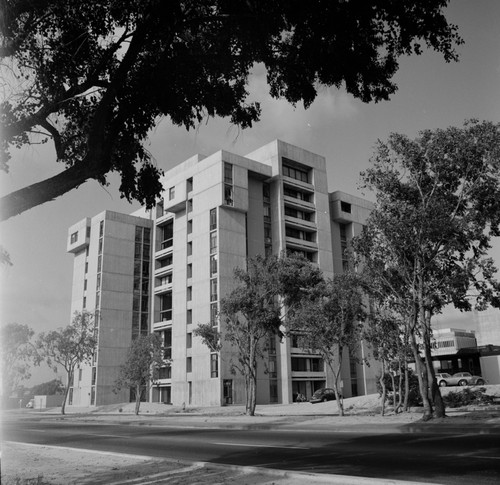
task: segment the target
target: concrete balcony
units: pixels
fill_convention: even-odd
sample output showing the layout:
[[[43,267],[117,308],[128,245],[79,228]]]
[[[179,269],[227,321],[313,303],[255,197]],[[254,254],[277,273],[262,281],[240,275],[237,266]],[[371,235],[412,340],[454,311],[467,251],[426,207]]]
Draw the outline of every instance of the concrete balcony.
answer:
[[[285,216],[285,222],[288,226],[303,230],[310,232],[315,232],[317,229],[316,223],[302,219],[286,215]]]
[[[154,288],[154,294],[157,295],[158,295],[172,291],[173,284],[172,285],[172,282],[162,285],[159,285]]]
[[[318,246],[316,242],[307,241],[302,239],[299,239],[287,236],[286,239],[286,246],[290,248],[301,250],[310,251],[316,251],[318,250]]]
[[[311,193],[315,192],[314,186],[312,184],[295,179],[287,176],[283,175],[283,183],[290,187],[292,187],[299,190]]]
[[[286,204],[295,208],[310,211],[315,211],[315,207],[314,203],[295,198],[287,195],[284,195],[283,199]]]

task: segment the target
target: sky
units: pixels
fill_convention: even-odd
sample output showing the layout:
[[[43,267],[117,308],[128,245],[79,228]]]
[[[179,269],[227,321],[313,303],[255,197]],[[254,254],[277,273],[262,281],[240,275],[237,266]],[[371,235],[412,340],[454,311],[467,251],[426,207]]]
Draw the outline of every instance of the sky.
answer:
[[[174,127],[167,118],[160,123],[151,135],[148,147],[157,165],[165,171],[197,153],[209,155],[221,149],[244,155],[275,139],[280,139],[326,157],[329,188],[363,196],[358,189],[360,171],[367,169],[377,139],[386,140],[391,132],[402,133],[414,138],[420,130],[462,125],[463,121],[471,117],[500,123],[500,3],[496,0],[454,0],[446,10],[448,21],[457,25],[465,44],[457,48],[460,58],[459,63],[446,63],[440,54],[427,50],[422,56],[405,57],[400,60],[400,68],[394,79],[399,88],[389,101],[366,105],[341,90],[322,88],[316,100],[308,110],[272,99],[268,94],[264,71],[257,68],[250,80],[250,100],[261,102],[262,118],[252,129],[242,130],[230,125],[228,119],[210,119],[189,132],[182,128]],[[0,267],[0,316],[3,323],[15,322],[29,325],[38,333],[67,325],[71,319],[70,311],[73,255],[66,252],[67,230],[72,224],[107,209],[127,213],[137,210],[139,206],[120,198],[117,177],[111,176],[107,188],[91,181],[55,200],[34,208],[0,224],[0,243],[9,253],[13,265]],[[12,191],[56,174],[62,169],[55,161],[54,152],[46,145],[36,145],[14,152],[8,174],[0,173],[0,194],[4,195]],[[471,319],[471,315],[449,311],[435,320],[438,327],[464,327]],[[500,267],[500,241],[495,241],[492,254]],[[37,381],[53,379],[51,374],[42,370],[35,373]]]

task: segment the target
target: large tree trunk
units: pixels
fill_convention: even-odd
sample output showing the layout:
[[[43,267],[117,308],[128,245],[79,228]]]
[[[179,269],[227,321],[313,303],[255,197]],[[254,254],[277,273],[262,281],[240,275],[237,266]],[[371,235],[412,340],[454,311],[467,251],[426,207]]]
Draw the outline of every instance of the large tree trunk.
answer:
[[[446,417],[445,410],[445,406],[441,396],[440,389],[436,381],[434,369],[432,362],[432,358],[430,338],[430,314],[426,313],[423,331],[423,336],[426,366],[429,385],[429,390],[430,398],[433,402],[435,415],[438,418]]]
[[[385,364],[383,360],[381,363],[381,375],[379,379],[379,382],[381,386],[382,391],[381,396],[381,416],[385,416],[385,404],[386,396],[385,375]]]
[[[137,415],[139,414],[141,399],[141,386],[139,385],[137,386],[136,387],[136,392],[135,411],[135,415]]]
[[[65,407],[67,400],[67,399],[69,392],[70,384],[72,381],[73,376],[73,372],[71,371],[67,371],[67,384],[65,389],[64,398],[61,407],[61,414],[65,416]]]
[[[409,395],[410,389],[409,374],[407,362],[405,360],[404,377],[405,381],[404,388],[404,397],[403,408],[405,412],[408,412],[409,408]]]
[[[432,404],[431,403],[428,396],[428,386],[427,373],[418,349],[415,336],[413,332],[411,334],[411,346],[413,353],[415,361],[416,367],[416,371],[419,384],[419,388],[423,403],[424,411],[422,420],[427,421],[431,419],[433,414]]]

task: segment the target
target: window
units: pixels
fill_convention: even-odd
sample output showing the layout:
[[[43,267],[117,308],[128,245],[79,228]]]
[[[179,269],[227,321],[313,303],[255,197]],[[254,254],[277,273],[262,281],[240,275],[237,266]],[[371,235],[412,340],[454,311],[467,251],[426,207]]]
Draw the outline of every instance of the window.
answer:
[[[159,370],[159,379],[170,379],[171,377],[171,367],[169,364],[168,366],[162,367]]]
[[[287,165],[284,163],[282,168],[283,170],[283,175],[300,181],[308,183],[309,181],[309,170],[305,168],[298,168],[293,166]],[[287,159],[282,159],[285,160]]]
[[[217,378],[218,376],[218,354],[214,353],[212,353],[210,357],[210,361],[211,377],[213,378]]]
[[[233,206],[233,187],[230,185],[225,185],[224,188],[224,204],[229,206]]]
[[[193,201],[194,200],[190,199],[187,202],[187,213],[192,212],[193,208]]]
[[[215,278],[210,280],[210,301],[215,301],[218,299],[217,292],[217,279]]]
[[[217,320],[218,314],[218,307],[217,303],[211,303],[210,306],[210,322],[212,326],[217,326],[218,324],[218,318]]]
[[[193,226],[193,221],[191,220],[190,219],[187,223],[187,234],[192,234]]]
[[[175,186],[174,186],[170,188],[169,189],[169,200],[173,200],[175,197]]]
[[[276,357],[274,356],[269,358],[268,367],[268,373],[270,378],[277,378],[277,364]]]
[[[186,372],[190,373],[191,371],[192,373],[192,357],[187,357],[186,360]]]
[[[86,297],[83,297],[83,306],[82,304],[84,310],[86,307]]]
[[[82,369],[79,369],[79,375],[78,380],[81,381],[82,379]]]
[[[307,221],[311,221],[311,214],[285,206],[285,215],[288,216]]]
[[[92,386],[91,389],[91,399],[90,403],[91,405],[95,405],[95,402],[96,390],[95,386]]]
[[[270,201],[270,185],[265,183],[264,185],[263,183],[263,199],[265,203],[269,203]]]
[[[341,201],[341,211],[347,213],[351,213],[351,204],[343,201]]]
[[[95,385],[96,383],[96,367],[92,367],[92,378],[91,385]]]
[[[193,189],[193,178],[191,177],[186,180],[186,189],[187,193],[191,192]]]
[[[172,358],[172,329],[170,328],[163,331],[162,334],[163,357],[164,360],[171,360]]]
[[[224,182],[227,184],[233,184],[233,165],[227,162],[224,162]]]
[[[187,265],[187,269],[186,274],[187,272],[187,278],[192,278],[192,264],[190,263],[188,264]]]
[[[186,295],[187,301],[191,301],[192,299],[192,288],[193,287],[189,286],[187,288],[187,297]]]
[[[294,228],[286,227],[286,236],[311,242],[314,242],[314,234],[305,231],[301,231]]]
[[[104,220],[103,220],[101,221],[100,222],[99,233],[99,237],[103,237],[104,227]]]
[[[278,385],[277,380],[271,380],[269,381],[270,389],[270,402],[273,403],[277,403],[278,401]]]
[[[192,324],[192,310],[190,309],[187,310],[186,319],[186,324]]]
[[[307,202],[310,202],[310,194],[287,187],[284,187],[284,195],[295,199]]]
[[[77,242],[78,238],[78,232],[75,232],[71,234],[70,239],[70,243],[72,244],[76,242]]]
[[[191,241],[187,243],[187,256],[191,256],[192,254],[193,248],[192,250],[193,246],[193,244]]]
[[[169,292],[165,294],[160,296],[160,321],[168,321],[172,319],[172,294],[173,293]]]
[[[212,254],[216,252],[217,250],[217,234],[216,232],[212,232],[211,234],[210,232],[210,254]]]
[[[159,261],[160,268],[161,268],[172,265],[173,261],[173,255],[171,254],[160,260]]]
[[[85,279],[84,282],[84,291],[88,290],[87,289],[87,279]],[[99,274],[98,276],[100,276]]]
[[[169,221],[168,223],[161,227],[161,234],[162,240],[161,245],[161,249],[165,249],[173,246],[173,221]]]
[[[210,223],[209,227],[210,231],[215,230],[217,227],[217,209],[215,208],[210,210]]]
[[[270,222],[271,220],[271,209],[269,205],[264,205],[263,209],[264,215],[264,221],[266,222]]]
[[[186,336],[186,348],[192,348],[192,333],[187,333]]]
[[[211,255],[210,258],[210,275],[211,277],[217,274],[217,255]]]
[[[86,238],[90,238],[91,232],[91,228],[89,225],[86,229]]]

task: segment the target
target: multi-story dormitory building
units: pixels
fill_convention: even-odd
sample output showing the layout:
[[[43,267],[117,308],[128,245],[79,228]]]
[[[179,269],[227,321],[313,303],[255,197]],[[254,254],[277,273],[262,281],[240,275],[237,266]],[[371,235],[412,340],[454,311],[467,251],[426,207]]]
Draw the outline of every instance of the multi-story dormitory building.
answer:
[[[129,392],[113,393],[113,385],[132,339],[140,333],[158,332],[162,338],[165,354],[170,363],[161,369],[160,379],[153,385],[149,400],[180,405],[214,405],[244,403],[244,385],[241,377],[230,372],[231,349],[225,348],[219,353],[213,353],[192,333],[198,324],[210,322],[214,325],[221,325],[217,318],[218,303],[234,286],[233,268],[245,266],[246,258],[259,254],[279,254],[285,250],[299,252],[320,267],[327,278],[347,266],[344,255],[349,239],[359,232],[372,204],[362,199],[340,192],[328,193],[325,158],[281,141],[275,141],[243,157],[224,151],[205,157],[197,155],[166,172],[163,182],[165,189],[164,198],[153,211],[127,215],[106,211],[69,228],[68,251],[75,254],[72,311],[96,310],[96,331],[98,335],[98,348],[92,364],[76,373],[70,392],[68,405],[89,406],[129,401]],[[293,338],[272,339],[263,362],[259,363],[257,403],[291,403],[299,392],[309,398],[316,389],[331,385],[331,374],[319,356],[302,351]],[[343,375],[343,392],[346,397],[375,391],[374,371],[345,356]]]

